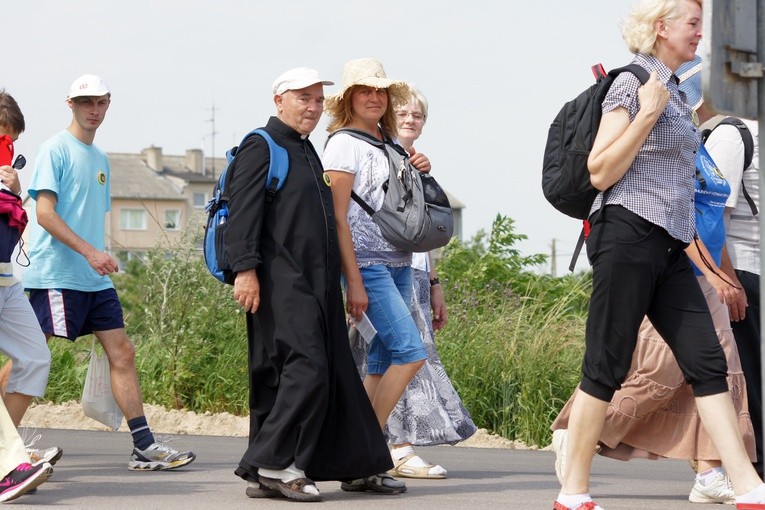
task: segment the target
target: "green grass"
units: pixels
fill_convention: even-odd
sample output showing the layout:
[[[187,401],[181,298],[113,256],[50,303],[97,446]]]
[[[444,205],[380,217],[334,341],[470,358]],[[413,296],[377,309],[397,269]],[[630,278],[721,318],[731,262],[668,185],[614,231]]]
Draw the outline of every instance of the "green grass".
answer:
[[[538,275],[534,270],[544,256],[522,257],[513,245],[525,237],[514,233],[512,220],[498,216],[489,237],[481,233],[470,243],[453,242],[445,249],[438,268],[447,301],[450,322],[436,335],[438,350],[447,371],[477,425],[507,438],[543,446],[550,442],[550,424],[579,381],[586,309],[589,296],[589,275],[554,278]],[[136,363],[145,402],[202,413],[225,411],[242,416],[248,413],[247,345],[245,315],[232,298],[232,287],[223,285],[210,276],[189,240],[174,246],[159,246],[148,255],[142,264],[135,264],[113,278],[124,308],[127,332],[136,346]],[[58,403],[80,398],[92,339],[83,338],[74,343],[56,338],[50,342],[53,361],[46,399]]]

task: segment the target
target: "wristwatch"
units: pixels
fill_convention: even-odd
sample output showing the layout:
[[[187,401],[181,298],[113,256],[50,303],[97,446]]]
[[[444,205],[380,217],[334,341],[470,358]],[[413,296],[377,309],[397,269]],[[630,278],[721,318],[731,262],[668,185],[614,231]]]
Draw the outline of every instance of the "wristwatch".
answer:
[[[435,277],[429,280],[430,284],[431,287],[440,284],[440,281],[438,277]]]

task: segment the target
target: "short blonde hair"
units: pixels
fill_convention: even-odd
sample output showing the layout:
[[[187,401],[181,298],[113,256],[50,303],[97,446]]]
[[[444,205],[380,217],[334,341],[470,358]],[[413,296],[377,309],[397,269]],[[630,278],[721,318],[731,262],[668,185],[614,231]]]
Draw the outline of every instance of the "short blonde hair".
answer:
[[[655,29],[655,22],[660,19],[669,20],[675,19],[678,15],[679,7],[686,0],[639,0],[632,8],[628,15],[622,21],[622,35],[631,53],[641,53],[654,56],[657,35]],[[702,7],[702,0],[690,0],[695,2]]]

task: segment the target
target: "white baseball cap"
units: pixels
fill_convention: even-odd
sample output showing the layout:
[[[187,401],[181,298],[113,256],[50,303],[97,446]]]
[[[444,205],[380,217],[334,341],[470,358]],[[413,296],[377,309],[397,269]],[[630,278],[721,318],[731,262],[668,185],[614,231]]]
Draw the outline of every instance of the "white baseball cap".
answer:
[[[71,86],[67,99],[86,96],[92,96],[99,97],[110,93],[109,88],[103,79],[99,76],[89,74],[85,74],[76,79]]]
[[[333,81],[324,80],[319,77],[318,71],[304,67],[300,67],[286,71],[276,79],[273,85],[273,94],[280,95],[289,90],[297,90],[305,88],[318,83],[325,85],[334,85]]]

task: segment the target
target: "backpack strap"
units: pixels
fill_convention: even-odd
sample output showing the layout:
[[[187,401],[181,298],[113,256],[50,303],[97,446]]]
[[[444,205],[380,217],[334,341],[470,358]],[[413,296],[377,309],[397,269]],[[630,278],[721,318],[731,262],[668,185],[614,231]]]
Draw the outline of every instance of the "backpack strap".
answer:
[[[735,117],[727,117],[719,122],[715,128],[721,125],[731,125],[737,128],[744,144],[744,171],[752,164],[754,149],[754,141],[751,132],[743,121]]]
[[[289,169],[289,159],[287,150],[276,143],[270,135],[262,128],[258,128],[251,131],[245,135],[239,145],[232,148],[226,152],[226,158],[229,163],[236,155],[239,149],[251,135],[259,135],[267,142],[269,149],[269,168],[266,180],[266,202],[270,203],[273,199],[276,193],[283,185]],[[221,196],[220,200],[228,201],[227,192],[231,177],[228,174],[228,164],[220,178],[220,192]]]
[[[615,78],[623,72],[628,72],[632,73],[636,77],[637,77],[641,84],[645,84],[650,78],[650,74],[646,69],[639,65],[634,63],[627,64],[629,65],[610,70],[608,75]]]
[[[408,154],[405,149],[394,143],[393,141],[386,137],[382,141],[366,132],[357,129],[349,128],[341,128],[330,134],[327,141],[333,136],[339,133],[345,133],[353,137],[366,142],[385,152],[388,158],[392,173],[396,173],[393,165],[392,152],[394,151],[404,158],[408,158]],[[372,216],[376,211],[353,190],[351,190],[351,198],[368,214]]]
[[[287,175],[289,167],[289,160],[287,150],[275,143],[271,136],[263,129],[257,129],[252,132],[264,138],[269,147],[269,155],[270,157],[268,175],[266,181],[267,185],[266,190],[266,203],[270,203],[273,199],[276,193],[283,185]]]
[[[706,141],[713,130],[722,125],[730,125],[736,127],[742,139],[744,146],[744,157],[743,170],[746,171],[751,165],[753,159],[754,149],[754,141],[751,132],[743,121],[738,118],[729,116],[720,121],[715,127],[710,130],[705,130],[702,134],[702,143]],[[749,194],[744,183],[742,177],[741,190],[743,195],[749,206],[753,216],[758,215],[758,209],[754,201]]]

